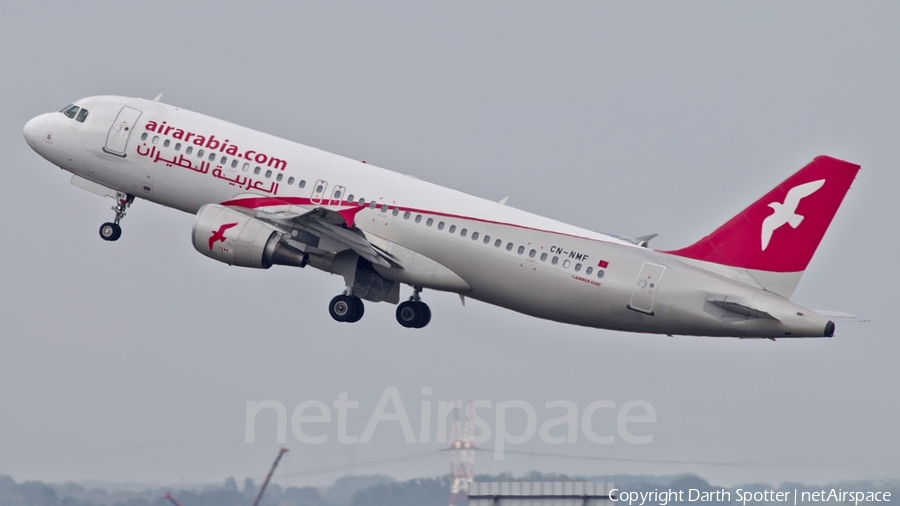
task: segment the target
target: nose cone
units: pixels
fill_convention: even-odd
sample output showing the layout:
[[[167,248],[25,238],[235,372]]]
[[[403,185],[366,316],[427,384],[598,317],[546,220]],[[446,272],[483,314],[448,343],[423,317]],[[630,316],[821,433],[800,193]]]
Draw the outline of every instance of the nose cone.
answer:
[[[27,142],[34,148],[42,136],[41,127],[44,115],[40,115],[33,118],[26,123],[23,129],[23,134]]]

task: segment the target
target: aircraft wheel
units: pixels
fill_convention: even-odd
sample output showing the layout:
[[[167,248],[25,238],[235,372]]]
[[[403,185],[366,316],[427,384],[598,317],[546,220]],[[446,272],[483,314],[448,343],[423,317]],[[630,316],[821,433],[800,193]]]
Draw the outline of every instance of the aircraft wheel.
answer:
[[[397,322],[406,328],[423,328],[430,320],[430,310],[426,304],[418,301],[405,301],[398,306],[396,313]]]
[[[363,306],[361,302],[358,298],[342,294],[337,296],[332,299],[329,305],[329,312],[333,319],[339,322],[351,322],[358,321],[358,318],[354,320],[358,312],[361,319],[362,314],[362,310],[356,309]],[[357,304],[354,300],[359,301],[357,306]]]
[[[108,241],[115,241],[119,239],[121,235],[121,228],[118,224],[114,223],[107,222],[102,225],[99,230],[100,235],[103,240]]]
[[[350,298],[353,302],[353,315],[351,319],[347,320],[348,322],[353,323],[358,322],[363,316],[365,311],[365,307],[363,302],[359,297],[355,297],[355,296]]]
[[[419,303],[423,311],[423,316],[422,320],[417,328],[422,328],[426,326],[430,322],[431,316],[431,312],[429,306],[423,302],[420,301]]]

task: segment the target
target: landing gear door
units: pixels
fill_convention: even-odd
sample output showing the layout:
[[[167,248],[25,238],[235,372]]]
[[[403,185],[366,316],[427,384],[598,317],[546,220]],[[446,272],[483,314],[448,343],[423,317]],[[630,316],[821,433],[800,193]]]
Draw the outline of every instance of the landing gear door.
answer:
[[[125,157],[125,153],[129,136],[142,112],[136,109],[124,105],[120,111],[110,129],[107,138],[105,147],[103,149],[104,152],[118,156]]]
[[[645,262],[642,267],[633,290],[631,301],[628,307],[633,310],[652,315],[655,296],[660,282],[665,270],[664,266],[648,262]]]

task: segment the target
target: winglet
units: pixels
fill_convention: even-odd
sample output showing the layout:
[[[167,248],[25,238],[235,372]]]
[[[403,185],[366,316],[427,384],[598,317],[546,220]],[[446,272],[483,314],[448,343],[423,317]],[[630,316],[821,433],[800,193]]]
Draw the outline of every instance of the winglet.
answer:
[[[162,98],[163,94],[161,91],[153,100],[153,102],[160,102],[161,98]]]
[[[660,234],[655,233],[636,237],[635,240],[637,241],[637,245],[644,248],[648,247],[650,240],[658,236]]]
[[[347,226],[352,228],[354,225],[355,215],[365,208],[365,206],[357,206],[351,208],[339,210],[337,212],[344,220]]]
[[[501,205],[506,205],[507,202],[509,198],[509,196],[507,196],[503,198],[498,202]]]

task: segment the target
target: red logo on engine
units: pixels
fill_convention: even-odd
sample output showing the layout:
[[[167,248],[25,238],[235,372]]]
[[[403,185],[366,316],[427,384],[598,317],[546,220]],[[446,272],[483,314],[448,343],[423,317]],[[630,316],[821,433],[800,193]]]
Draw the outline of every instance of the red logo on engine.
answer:
[[[213,246],[216,242],[220,241],[224,242],[226,238],[224,232],[229,229],[237,225],[237,223],[222,224],[217,231],[213,231],[209,239],[209,249],[212,250]]]

